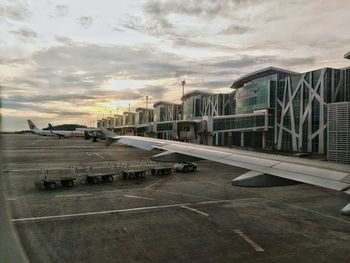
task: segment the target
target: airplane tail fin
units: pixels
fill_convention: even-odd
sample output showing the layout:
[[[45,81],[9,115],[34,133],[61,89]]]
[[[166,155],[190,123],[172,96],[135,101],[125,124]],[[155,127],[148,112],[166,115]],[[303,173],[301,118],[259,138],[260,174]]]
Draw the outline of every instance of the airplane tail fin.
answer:
[[[48,125],[50,131],[52,132],[54,130],[52,125],[51,124],[50,122]]]
[[[39,130],[39,128],[33,123],[34,122],[28,119],[27,121],[29,126],[30,130]]]

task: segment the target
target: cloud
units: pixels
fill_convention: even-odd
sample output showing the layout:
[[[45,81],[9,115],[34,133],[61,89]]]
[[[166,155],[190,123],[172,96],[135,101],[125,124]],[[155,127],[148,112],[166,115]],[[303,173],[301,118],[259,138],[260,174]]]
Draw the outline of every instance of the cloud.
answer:
[[[12,0],[14,1],[5,1],[2,3],[0,3],[0,20],[3,19],[7,19],[19,21],[23,21],[24,20],[31,15],[31,13],[28,8],[26,4],[22,1]]]
[[[14,35],[21,40],[26,41],[32,41],[38,37],[36,36],[38,36],[36,32],[28,28],[21,28],[17,30],[9,31],[9,32]]]
[[[56,5],[55,10],[56,15],[60,17],[64,17],[68,15],[69,11],[69,7],[66,5]]]
[[[82,16],[78,19],[78,23],[83,27],[86,28],[90,27],[93,22],[93,18],[90,16]]]
[[[230,26],[220,31],[218,34],[229,35],[238,35],[246,33],[252,30],[250,27],[239,25],[237,25],[233,24],[235,25],[230,25]]]

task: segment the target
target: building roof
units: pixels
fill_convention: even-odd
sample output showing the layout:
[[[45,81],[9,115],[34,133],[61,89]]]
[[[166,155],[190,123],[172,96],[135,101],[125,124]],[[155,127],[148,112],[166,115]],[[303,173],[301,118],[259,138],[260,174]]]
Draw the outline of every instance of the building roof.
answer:
[[[348,52],[343,56],[345,57],[343,58],[350,59],[350,51]]]
[[[232,88],[239,88],[243,86],[244,84],[253,80],[259,78],[275,74],[295,75],[299,74],[299,73],[283,69],[275,67],[268,67],[248,74],[241,77],[233,82],[233,84],[229,87]]]
[[[153,106],[154,108],[160,105],[181,105],[179,104],[174,103],[163,101],[159,101],[155,103],[154,104]]]
[[[183,95],[181,99],[182,101],[190,97],[200,95],[202,95],[209,96],[214,94],[209,92],[197,90],[192,90],[194,91],[191,91]]]
[[[142,107],[138,107],[138,109],[137,107],[135,111],[137,112],[140,111],[148,111],[146,110],[150,111],[154,110],[153,109]]]

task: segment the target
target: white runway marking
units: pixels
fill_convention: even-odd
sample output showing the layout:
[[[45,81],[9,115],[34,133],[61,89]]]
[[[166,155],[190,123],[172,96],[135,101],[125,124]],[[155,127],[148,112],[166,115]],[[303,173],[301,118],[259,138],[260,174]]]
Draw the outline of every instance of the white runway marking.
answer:
[[[124,195],[124,197],[133,198],[138,199],[151,200],[155,200],[152,198],[143,197],[139,196],[129,195]]]
[[[43,140],[44,139],[39,139],[35,141],[30,145],[34,145]]]
[[[201,199],[212,200],[218,200],[220,199],[214,198],[213,198],[202,196],[195,195],[182,193],[173,192],[169,191],[161,190],[157,189],[156,192],[158,192],[170,194],[183,196],[188,197],[193,197]],[[147,190],[149,189],[144,189]]]
[[[242,232],[241,230],[237,229],[235,229],[234,232],[244,239],[247,243],[251,245],[257,252],[262,252],[265,250],[261,247],[254,241],[249,237]]]
[[[15,201],[17,199],[15,198],[8,198],[7,201]]]
[[[224,200],[208,201],[192,203],[173,204],[156,206],[141,207],[135,208],[130,208],[114,210],[103,211],[91,212],[71,214],[67,214],[47,216],[34,217],[22,218],[16,218],[11,220],[11,222],[22,222],[48,220],[52,219],[73,218],[85,216],[100,215],[108,214],[121,213],[152,210],[160,209],[173,208],[192,205],[204,205],[209,204],[224,203],[236,201],[241,201],[238,199],[234,199],[236,200]]]
[[[163,180],[158,180],[157,182],[153,183],[150,185],[144,188],[144,190],[147,190],[161,181]]]
[[[81,193],[83,194],[79,194],[63,195],[58,195],[54,196],[57,198],[72,197],[78,197],[87,196],[91,196],[94,194],[90,193]]]
[[[101,155],[97,153],[94,153],[94,154],[102,159],[103,159],[105,158]]]
[[[124,189],[109,190],[101,191],[97,191],[93,193],[96,194],[101,194],[112,193],[116,192],[131,191],[135,190],[139,191],[140,190],[144,190],[144,188],[126,188]]]
[[[189,206],[181,206],[182,208],[195,212],[205,216],[209,217],[209,214],[208,214],[196,209],[188,207]]]
[[[340,221],[344,223],[350,224],[350,221],[345,220],[341,218],[335,217],[324,213],[309,209],[296,205],[292,204],[286,204],[289,206],[295,207],[306,211],[320,215],[324,217],[331,218],[329,219],[334,219]]]

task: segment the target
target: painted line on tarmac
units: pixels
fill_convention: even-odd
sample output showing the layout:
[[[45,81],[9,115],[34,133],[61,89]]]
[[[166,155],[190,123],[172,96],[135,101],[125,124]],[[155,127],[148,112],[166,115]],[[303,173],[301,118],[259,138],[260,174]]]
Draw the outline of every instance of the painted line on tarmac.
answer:
[[[148,189],[162,181],[163,180],[158,180],[157,182],[153,183],[150,185],[144,188],[144,190],[148,190]]]
[[[258,252],[264,252],[264,249],[260,246],[248,236],[241,231],[242,230],[236,229],[233,231],[237,234],[242,238]]]
[[[43,140],[44,139],[40,139],[35,141],[30,145],[34,145]]]
[[[226,203],[230,202],[241,201],[241,199],[234,199],[232,200],[221,200],[209,201],[189,203],[171,204],[167,205],[153,206],[144,207],[130,208],[114,210],[99,211],[95,212],[91,212],[71,214],[66,214],[47,216],[30,217],[24,218],[19,218],[11,219],[11,222],[27,222],[47,220],[53,219],[57,219],[74,218],[87,216],[98,215],[112,214],[117,213],[122,213],[142,211],[155,210],[159,209],[176,208],[184,206],[199,205],[215,204],[222,203]]]
[[[152,198],[143,197],[139,196],[129,195],[124,195],[124,197],[132,198],[136,199],[151,200],[155,200]]]
[[[88,152],[85,153],[89,156],[90,156],[93,155]]]
[[[7,201],[15,201],[17,199],[15,198],[8,198]]]
[[[190,194],[187,194],[174,192],[163,190],[155,190],[158,192],[170,194],[183,196],[186,197],[193,197],[201,199],[212,200],[218,200],[220,199],[214,198],[213,198],[202,196]]]
[[[59,198],[72,197],[76,197],[91,196],[95,194],[89,193],[81,193],[83,194],[78,194],[62,195],[57,195],[54,197]]]
[[[188,209],[186,210],[192,211],[205,216],[209,217],[209,214],[203,212],[199,210],[192,208],[189,207],[184,205],[185,206],[181,206],[181,208]]]
[[[96,194],[104,194],[108,193],[121,192],[125,191],[140,190],[144,190],[144,188],[124,188],[126,189],[121,189],[111,190],[97,191],[93,193]]]
[[[350,221],[345,220],[341,218],[340,218],[330,215],[317,211],[310,209],[302,207],[297,205],[291,204],[287,204],[287,206],[291,206],[306,211],[323,216],[324,217],[332,219],[345,223],[350,224]],[[270,199],[269,201],[271,201]],[[274,202],[273,200],[272,202]]]
[[[105,159],[103,156],[95,152],[94,154],[102,159]]]

